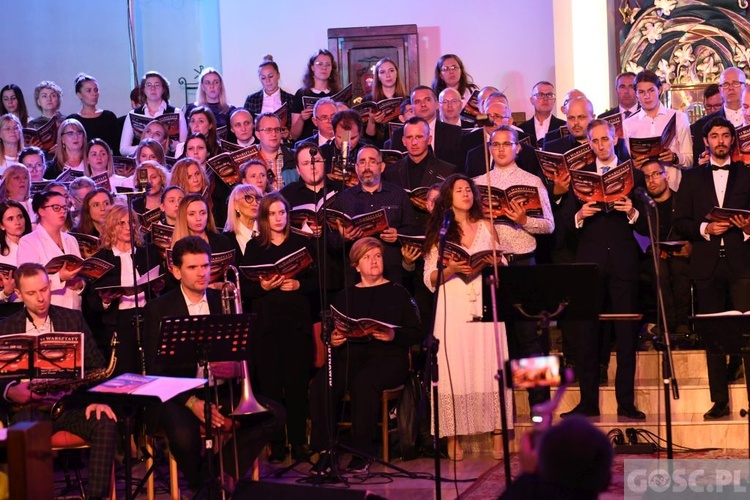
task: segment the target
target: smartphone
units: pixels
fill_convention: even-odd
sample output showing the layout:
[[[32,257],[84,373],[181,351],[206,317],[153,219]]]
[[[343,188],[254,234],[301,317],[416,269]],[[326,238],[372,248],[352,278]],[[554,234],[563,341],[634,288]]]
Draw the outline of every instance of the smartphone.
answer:
[[[144,168],[138,171],[137,178],[137,185],[140,186],[145,186],[149,184],[148,173],[148,169]]]
[[[508,388],[514,388],[527,389],[541,387],[555,387],[559,386],[566,381],[562,363],[562,357],[553,355],[513,359],[506,362],[506,377]]]

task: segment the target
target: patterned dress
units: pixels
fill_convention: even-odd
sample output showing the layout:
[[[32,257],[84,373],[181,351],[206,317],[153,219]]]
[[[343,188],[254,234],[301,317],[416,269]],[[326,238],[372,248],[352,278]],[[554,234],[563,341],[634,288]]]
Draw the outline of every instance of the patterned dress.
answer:
[[[493,324],[489,322],[472,321],[482,315],[482,280],[481,275],[467,283],[457,276],[452,277],[441,287],[435,321],[434,335],[440,341],[438,357],[439,374],[438,399],[440,426],[440,437],[456,435],[462,436],[488,432],[500,428],[498,386],[495,376],[498,367],[497,350]],[[492,248],[492,237],[485,224],[481,224],[469,249],[471,253]],[[433,247],[425,257],[424,282],[433,291],[429,277],[437,267],[437,248]],[[499,329],[501,361],[503,365],[508,358],[505,324],[499,323]],[[506,389],[506,412],[508,419],[508,426],[512,428],[512,391]]]

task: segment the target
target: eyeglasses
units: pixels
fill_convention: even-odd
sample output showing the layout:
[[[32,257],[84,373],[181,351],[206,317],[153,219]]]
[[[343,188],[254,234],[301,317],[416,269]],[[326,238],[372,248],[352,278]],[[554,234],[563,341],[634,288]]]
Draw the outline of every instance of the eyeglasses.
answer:
[[[516,145],[518,143],[514,142],[506,142],[508,141],[500,143],[501,142],[496,142],[488,143],[489,145],[492,149],[507,149],[512,147]]]
[[[18,127],[14,126],[10,127],[2,127],[0,130],[2,130],[2,132],[9,132],[18,131]]]
[[[30,165],[26,165],[27,169],[31,172],[44,170],[45,166],[43,163],[36,163],[38,164]]]
[[[79,136],[83,136],[84,134],[85,133],[81,130],[77,130],[73,131],[68,131],[61,134],[61,135],[66,136],[72,136],[74,135]]]
[[[730,88],[736,89],[739,88],[745,84],[745,82],[735,81],[733,82],[726,82],[719,85],[722,89],[726,90]]]
[[[259,132],[270,133],[275,133],[279,134],[282,132],[282,128],[280,127],[277,127],[273,128],[268,128],[258,129]]]
[[[441,72],[446,72],[459,70],[461,68],[457,65],[452,65],[448,66],[443,66],[440,68]]]
[[[315,119],[322,122],[331,122],[332,120],[332,116],[319,116],[321,117],[315,116]]]
[[[67,212],[69,209],[69,207],[61,205],[55,204],[51,205],[47,205],[40,208],[50,208],[56,213],[63,211]]]
[[[149,82],[150,83],[146,83],[145,86],[147,88],[158,88],[162,87],[162,83],[158,82],[153,83]]]
[[[723,104],[704,104],[704,107],[707,112],[711,112],[718,111],[721,107],[722,109]]]
[[[245,195],[244,196],[244,201],[249,204],[256,203],[254,204],[259,204],[262,199],[261,197],[256,196],[248,194],[247,194]]]
[[[320,68],[328,68],[332,67],[332,64],[329,62],[318,61],[314,62],[314,65]]]
[[[538,92],[534,94],[533,93],[533,97],[537,97],[536,98],[541,100],[545,99],[549,100],[553,100],[557,97],[555,93],[546,93]]]
[[[655,180],[665,175],[665,172],[659,171],[657,171],[650,174],[644,174],[644,178],[647,180]]]
[[[463,101],[456,99],[445,99],[441,101],[440,100],[440,104],[457,105]]]

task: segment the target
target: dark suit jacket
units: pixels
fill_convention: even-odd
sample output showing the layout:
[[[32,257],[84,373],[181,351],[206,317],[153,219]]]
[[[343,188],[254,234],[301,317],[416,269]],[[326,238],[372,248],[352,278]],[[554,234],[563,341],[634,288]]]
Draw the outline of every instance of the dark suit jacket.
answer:
[[[164,317],[175,316],[188,316],[189,312],[181,289],[177,288],[147,303],[145,310],[145,328],[144,345],[147,373],[151,374],[184,377],[194,377],[196,373],[196,364],[194,360],[184,360],[184,363],[167,367],[161,365],[158,361],[156,356],[160,339],[159,335],[161,322]],[[221,292],[209,288],[206,292],[209,310],[212,315],[222,313]]]
[[[619,105],[606,111],[597,116],[598,119],[600,119],[620,113],[620,110]],[[636,112],[640,110],[640,105],[638,105],[637,108]],[[625,119],[624,115],[623,114],[623,119]]]
[[[250,112],[254,118],[260,114],[263,102],[263,88],[256,93],[248,95],[244,104],[244,108]],[[287,126],[291,124],[290,116],[291,118],[293,95],[281,89],[281,99],[282,105],[286,103],[288,106],[287,115],[288,117]]]
[[[695,165],[698,165],[698,158],[705,150],[705,145],[703,139],[703,127],[712,119],[718,116],[726,119],[726,114],[723,105],[718,111],[704,116],[698,120],[695,121],[690,127],[693,144],[693,160]]]
[[[562,154],[578,146],[581,144],[571,136],[567,136],[550,142],[545,142],[543,150]],[[625,140],[618,140],[615,146],[615,153],[621,162],[628,160],[630,156],[625,145]]]
[[[457,171],[457,167],[436,157],[430,148],[427,155],[419,164],[415,164],[408,155],[389,166],[387,168],[383,175],[383,179],[407,189],[413,189],[419,187],[428,187],[435,183],[442,182],[449,176]],[[422,172],[422,176],[418,185],[414,186],[410,185],[409,174],[409,169],[420,169]]]
[[[462,128],[441,122],[438,119],[435,124],[435,136],[434,140],[435,148],[435,154],[439,159],[460,167],[465,162],[465,146],[463,140]],[[403,144],[403,126],[393,132],[392,138],[384,142],[384,149],[392,149],[405,152],[406,148]]]
[[[629,196],[633,201],[633,205],[639,212],[639,216],[635,224],[630,224],[625,213],[615,210],[608,212],[602,211],[585,219],[580,229],[575,227],[575,214],[583,204],[573,193],[571,185],[570,192],[565,199],[564,215],[567,231],[578,232],[578,243],[575,261],[585,263],[595,263],[599,265],[600,275],[606,270],[613,275],[625,281],[638,281],[639,247],[633,234],[634,230],[643,231],[643,225],[647,223],[644,208],[633,195],[634,189]],[[635,187],[645,187],[644,177],[640,170],[634,169]],[[581,170],[595,172],[597,167],[592,162]],[[624,161],[621,157],[620,162]]]
[[[307,138],[302,139],[294,143],[294,150],[296,151],[300,146],[304,144],[309,143],[313,144],[317,146],[318,144],[319,137],[319,133],[317,132],[311,136]]]
[[[714,206],[719,206],[715,191],[712,168],[704,166],[684,171],[677,197],[674,226],[678,233],[685,236],[694,244],[690,260],[691,276],[695,279],[706,279],[713,273],[718,261],[721,242],[723,238],[727,260],[733,275],[737,277],[750,277],[750,242],[744,242],[743,233],[740,229],[733,227],[721,236],[711,236],[708,241],[700,234],[700,225],[707,221],[706,216]],[[726,191],[722,206],[728,208],[750,209],[750,170],[741,163],[731,163]]]
[[[82,332],[84,336],[84,367],[86,371],[105,367],[105,360],[98,348],[90,330],[80,311],[51,305],[49,312],[49,317],[51,321],[53,330],[57,332]],[[26,332],[27,313],[25,308],[0,321],[0,336]],[[0,394],[4,393],[8,384],[13,379],[0,379]]]
[[[530,136],[533,145],[540,147],[544,139],[543,137],[536,138],[536,131],[534,121],[534,115],[530,119],[520,124],[519,126],[526,134]],[[566,124],[565,120],[560,119],[553,115],[551,115],[550,120],[549,131],[553,131]]]
[[[464,132],[464,145],[467,152],[476,147],[484,144],[485,140],[484,127],[480,127]],[[525,138],[530,137],[525,132],[516,130],[519,142],[523,141]],[[530,146],[534,146],[533,141]]]

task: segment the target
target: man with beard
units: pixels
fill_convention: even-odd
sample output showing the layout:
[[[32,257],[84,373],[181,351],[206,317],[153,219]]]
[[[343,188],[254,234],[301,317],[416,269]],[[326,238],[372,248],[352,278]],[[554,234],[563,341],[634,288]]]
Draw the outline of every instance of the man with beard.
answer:
[[[727,221],[708,221],[707,214],[716,206],[748,210],[750,206],[750,172],[744,164],[731,161],[731,152],[735,136],[735,128],[729,120],[717,115],[704,126],[703,141],[709,154],[709,164],[684,173],[677,202],[675,228],[692,242],[693,247],[690,259],[690,272],[695,284],[698,301],[697,313],[702,314],[731,310],[750,311],[750,249],[747,242],[750,237],[750,217],[734,216]],[[712,408],[704,415],[704,419],[715,419],[730,415],[726,355],[707,353],[708,374]]]
[[[686,335],[690,333],[689,321],[691,297],[690,290],[689,259],[692,248],[691,242],[687,243],[675,250],[665,247],[657,247],[659,267],[661,279],[661,288],[668,329],[672,333]],[[660,242],[684,240],[674,228],[674,219],[673,215],[676,204],[677,193],[668,186],[668,173],[666,169],[659,161],[649,160],[642,167],[648,193],[655,201],[659,216],[658,238]],[[655,288],[656,280],[652,258],[649,254],[647,266]]]

